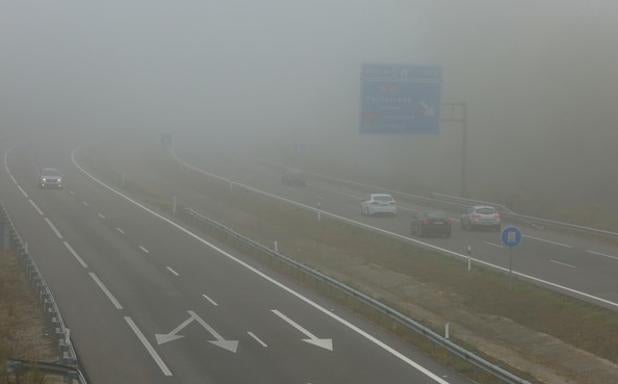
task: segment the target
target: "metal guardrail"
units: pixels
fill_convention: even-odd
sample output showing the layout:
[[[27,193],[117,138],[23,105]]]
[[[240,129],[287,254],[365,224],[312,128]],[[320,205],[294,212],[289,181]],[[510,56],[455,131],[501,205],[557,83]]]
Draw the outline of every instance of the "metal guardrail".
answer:
[[[178,213],[186,214],[192,224],[201,224],[217,230],[269,256],[282,261],[294,268],[355,298],[364,304],[384,314],[413,331],[426,337],[434,343],[444,348],[453,354],[489,373],[508,384],[530,384],[530,382],[514,374],[470,351],[458,345],[451,340],[446,338],[420,323],[410,318],[393,308],[329,276],[278,252],[271,249],[235,231],[229,227],[205,216],[190,208],[185,208]]]
[[[57,363],[27,362],[15,363],[7,362],[7,368],[15,373],[22,372],[17,368],[24,369],[31,365],[36,366],[39,371],[44,367],[55,366],[54,374],[63,371],[65,379],[76,380],[81,384],[86,384],[86,380],[78,368],[78,360],[76,352],[70,338],[70,331],[66,326],[50,289],[28,251],[27,243],[22,239],[4,206],[0,202],[0,246],[3,251],[13,251],[16,255],[19,263],[22,268],[31,287],[37,294],[51,336],[55,341],[59,358]]]
[[[393,190],[377,186],[366,184],[351,180],[346,180],[324,175],[309,171],[305,171],[306,174],[323,180],[358,186],[364,188],[369,188],[377,192],[381,191],[405,197],[411,200],[429,204],[435,207],[439,207],[445,209],[463,209],[471,205],[490,205],[496,207],[503,215],[503,217],[516,223],[527,225],[537,228],[551,227],[556,229],[573,231],[587,234],[618,239],[618,232],[617,232],[549,219],[526,215],[519,214],[502,204],[480,200],[469,199],[451,195],[432,192],[430,196],[426,196]],[[267,161],[261,160],[263,164],[278,168],[288,169],[288,167]]]

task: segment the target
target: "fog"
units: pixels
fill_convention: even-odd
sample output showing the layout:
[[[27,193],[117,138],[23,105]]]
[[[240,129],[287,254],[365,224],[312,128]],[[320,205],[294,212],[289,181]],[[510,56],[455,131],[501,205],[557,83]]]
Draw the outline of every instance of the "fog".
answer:
[[[367,62],[441,65],[444,74],[443,101],[468,103],[469,195],[507,202],[529,213],[550,205],[547,214],[572,204],[588,209],[616,211],[618,148],[618,50],[614,41],[618,31],[618,8],[612,0],[536,0],[316,1],[103,1],[5,1],[0,1],[0,94],[1,136],[12,132],[34,137],[41,134],[82,135],[87,138],[172,132],[177,143],[203,150],[223,149],[285,159],[295,144],[304,144],[303,165],[371,180],[378,177],[395,186],[459,193],[461,124],[443,123],[439,136],[363,135],[358,134],[360,66]]]

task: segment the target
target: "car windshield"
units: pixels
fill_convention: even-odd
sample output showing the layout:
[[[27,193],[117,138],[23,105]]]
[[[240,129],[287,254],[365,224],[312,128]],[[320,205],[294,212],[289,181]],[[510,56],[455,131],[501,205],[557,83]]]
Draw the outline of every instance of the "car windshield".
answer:
[[[47,168],[41,171],[42,176],[53,176],[60,177],[61,175],[61,174],[57,169]]]
[[[393,198],[391,196],[385,195],[375,195],[373,199],[380,202],[389,202],[393,201]]]
[[[489,207],[481,207],[483,208],[478,208],[476,209],[476,213],[482,214],[485,215],[495,214],[496,212],[497,211],[493,208]]]
[[[432,211],[427,213],[427,217],[431,219],[447,219],[447,216],[445,212],[441,211]]]

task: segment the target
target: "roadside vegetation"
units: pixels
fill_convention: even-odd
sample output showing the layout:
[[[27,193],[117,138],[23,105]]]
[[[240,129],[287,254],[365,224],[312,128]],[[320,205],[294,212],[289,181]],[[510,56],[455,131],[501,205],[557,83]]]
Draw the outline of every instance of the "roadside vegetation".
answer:
[[[168,210],[174,190],[192,191],[201,197],[203,205],[195,208],[207,210],[206,214],[265,244],[278,240],[280,249],[284,254],[324,272],[391,305],[399,310],[439,331],[447,320],[454,325],[454,336],[459,342],[504,361],[520,371],[529,372],[541,381],[551,383],[572,382],[585,383],[614,382],[618,377],[618,313],[520,280],[515,280],[511,288],[504,274],[475,266],[471,272],[466,272],[463,262],[417,246],[337,221],[324,218],[318,223],[314,213],[238,188],[231,189],[227,183],[202,176],[184,168],[162,152],[148,151],[135,156],[140,164],[139,171],[131,172],[131,166],[106,157],[96,151],[90,151],[84,158],[90,168],[102,177],[163,210]]]
[[[36,361],[53,361],[56,357],[51,343],[51,339],[46,336],[46,330],[43,317],[37,299],[30,289],[14,254],[9,252],[0,252],[0,384],[14,383],[13,378],[9,376],[6,370],[6,359],[16,359]],[[17,382],[21,384],[49,383],[57,382],[36,371],[21,378]]]

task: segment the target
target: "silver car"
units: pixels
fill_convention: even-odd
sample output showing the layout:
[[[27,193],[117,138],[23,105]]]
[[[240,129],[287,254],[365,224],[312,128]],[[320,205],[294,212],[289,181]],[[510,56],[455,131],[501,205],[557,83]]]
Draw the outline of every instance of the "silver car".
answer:
[[[466,208],[466,209],[460,220],[462,229],[469,230],[476,228],[485,228],[500,231],[501,227],[501,219],[500,215],[494,207],[488,206],[474,206]]]
[[[40,173],[40,189],[63,189],[63,177],[61,173],[57,169],[53,168],[43,168]]]

